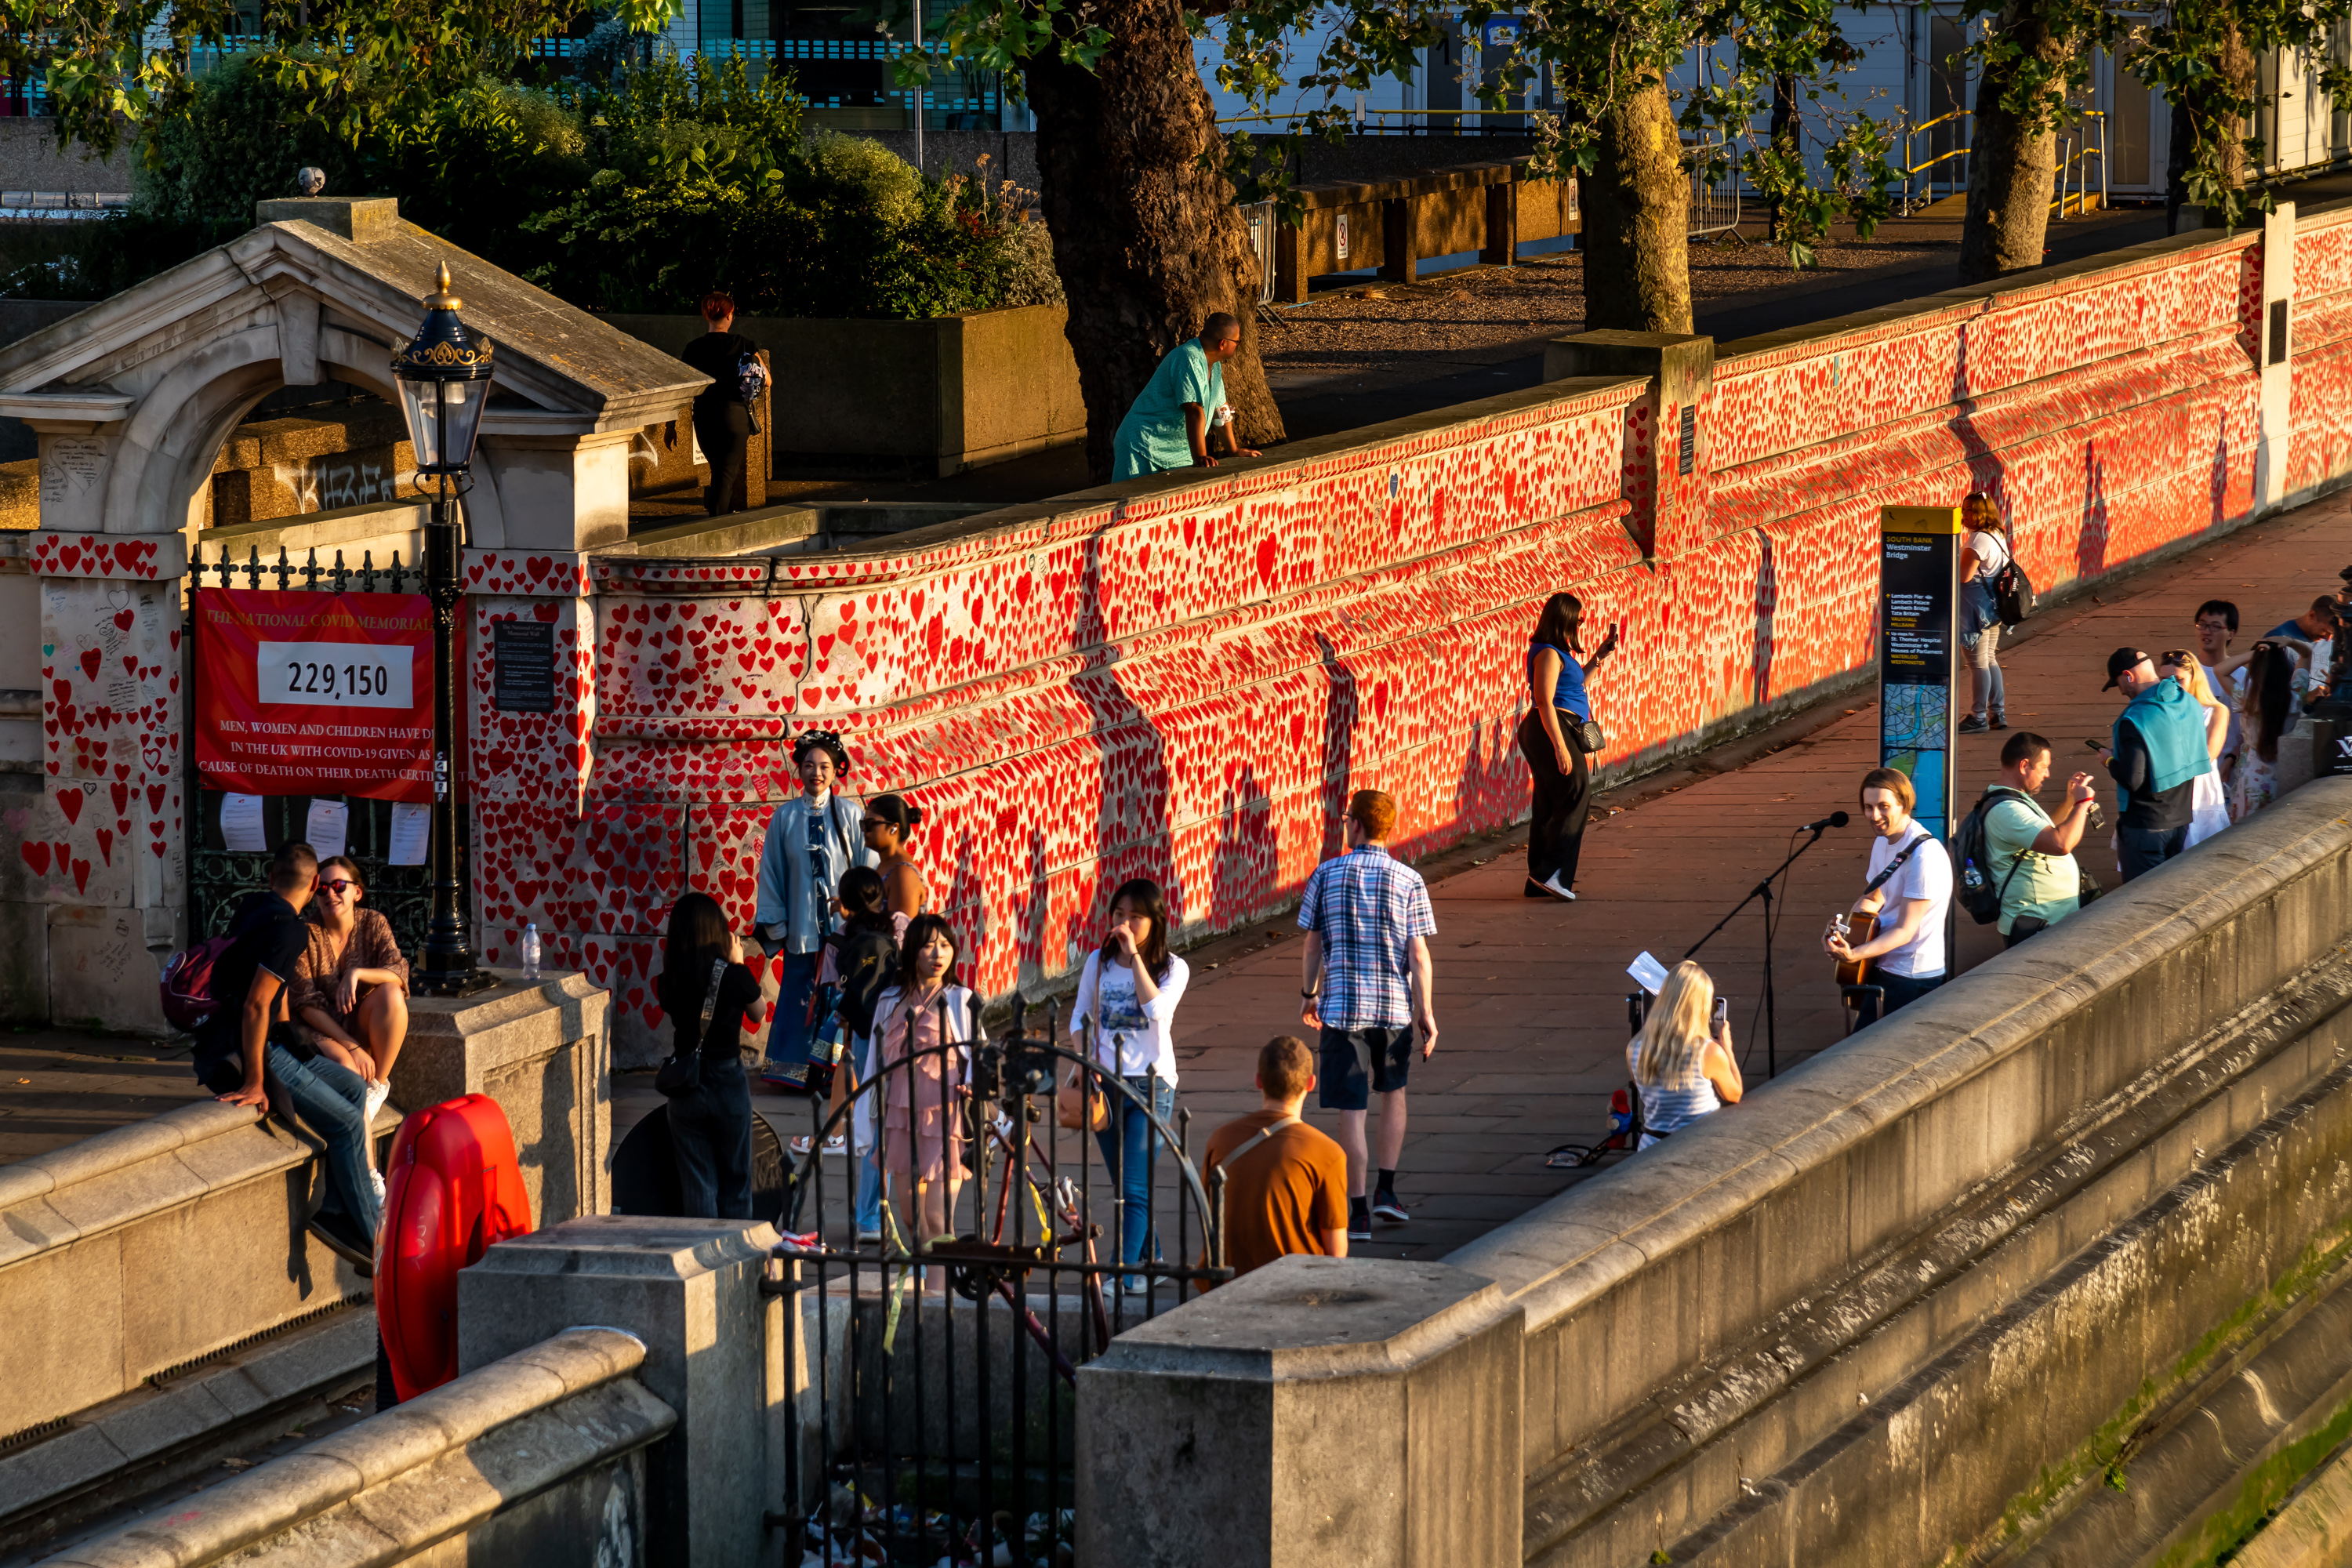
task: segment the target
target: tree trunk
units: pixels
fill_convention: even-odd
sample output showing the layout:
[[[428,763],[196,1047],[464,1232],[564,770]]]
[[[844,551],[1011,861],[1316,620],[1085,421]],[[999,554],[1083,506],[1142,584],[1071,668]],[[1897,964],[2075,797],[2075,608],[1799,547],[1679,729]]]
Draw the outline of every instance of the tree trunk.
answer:
[[[1693,331],[1687,248],[1690,190],[1673,109],[1664,82],[1653,81],[1601,119],[1593,173],[1582,182],[1585,311],[1587,330],[1611,329],[1681,333]]]
[[[1211,100],[1202,84],[1178,0],[1133,0],[1096,10],[1114,38],[1091,72],[1046,50],[1027,63],[1025,82],[1036,117],[1042,208],[1054,239],[1056,268],[1070,306],[1067,333],[1079,371],[1088,422],[1087,459],[1097,480],[1109,477],[1114,431],[1166,353],[1199,332],[1208,314],[1229,310],[1244,323],[1242,348],[1223,368],[1226,398],[1235,410],[1234,432],[1244,445],[1265,446],[1284,439],[1283,424],[1260,365],[1256,310],[1259,267],[1228,181],[1196,162],[1217,140]]]
[[[2026,61],[2036,61],[2052,72],[2062,72],[2075,41],[2053,33],[2033,0],[2012,0],[2000,15],[1999,28],[2020,50],[2016,57],[1986,68],[1979,76],[1969,157],[1969,184],[1958,269],[1961,283],[1987,281],[2007,273],[2043,266],[2046,234],[2055,180],[2055,122],[2038,104],[2021,115],[2003,107],[2001,99],[2014,89]]]

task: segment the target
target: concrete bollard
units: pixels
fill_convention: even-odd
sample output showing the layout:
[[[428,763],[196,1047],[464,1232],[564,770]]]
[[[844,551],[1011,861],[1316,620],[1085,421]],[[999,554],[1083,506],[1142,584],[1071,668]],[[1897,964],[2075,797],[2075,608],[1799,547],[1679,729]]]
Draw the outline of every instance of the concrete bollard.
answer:
[[[1284,1258],[1128,1331],[1078,1374],[1077,1561],[1088,1568],[1513,1568],[1521,1559],[1522,1312],[1489,1279],[1440,1264],[1296,1257]]]
[[[649,1457],[649,1563],[719,1568],[776,1560],[780,1544],[765,1516],[783,1504],[786,1397],[783,1391],[782,1302],[761,1289],[768,1252],[779,1238],[771,1226],[743,1222],[603,1215],[583,1217],[497,1245],[458,1278],[460,1373],[472,1370],[575,1326],[614,1327],[636,1335],[647,1347],[639,1380],[678,1415],[677,1429]]]

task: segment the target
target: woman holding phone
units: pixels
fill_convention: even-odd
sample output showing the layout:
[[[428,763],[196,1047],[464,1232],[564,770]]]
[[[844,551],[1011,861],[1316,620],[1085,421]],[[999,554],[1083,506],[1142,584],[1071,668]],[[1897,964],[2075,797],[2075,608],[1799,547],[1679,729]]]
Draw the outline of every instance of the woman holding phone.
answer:
[[[1162,889],[1146,878],[1122,883],[1113,897],[1106,940],[1084,965],[1075,998],[1072,1032],[1087,1037],[1094,1060],[1107,1072],[1118,1074],[1163,1123],[1172,1116],[1177,1071],[1171,1031],[1173,1018],[1190,979],[1186,961],[1167,950],[1169,921]],[[1133,1265],[1142,1258],[1152,1234],[1151,1191],[1159,1141],[1141,1105],[1110,1095],[1108,1124],[1096,1134],[1107,1171],[1118,1186],[1117,1248],[1121,1264]],[[1130,1293],[1149,1293],[1150,1283],[1142,1275],[1129,1275],[1123,1287]]]
[[[1711,977],[1696,963],[1685,959],[1670,973],[1627,1050],[1628,1068],[1640,1095],[1643,1132],[1639,1147],[1645,1148],[1744,1096],[1744,1084],[1733,1047],[1727,1008],[1719,1003]]]
[[[1546,601],[1528,652],[1528,710],[1518,728],[1518,743],[1534,776],[1525,897],[1570,900],[1591,805],[1590,761],[1580,742],[1581,727],[1592,719],[1585,679],[1617,649],[1620,627],[1613,624],[1589,657],[1583,655],[1580,640],[1583,605],[1573,594],[1557,593]]]

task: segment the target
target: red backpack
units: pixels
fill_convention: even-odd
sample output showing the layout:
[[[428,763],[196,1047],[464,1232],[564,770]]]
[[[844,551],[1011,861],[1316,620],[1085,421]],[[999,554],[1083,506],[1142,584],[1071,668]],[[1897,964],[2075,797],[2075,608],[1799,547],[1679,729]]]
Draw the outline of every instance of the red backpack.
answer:
[[[162,1008],[168,1022],[177,1029],[193,1033],[216,1011],[219,1005],[212,991],[214,967],[233,943],[234,937],[219,936],[174,953],[163,969],[160,981]]]

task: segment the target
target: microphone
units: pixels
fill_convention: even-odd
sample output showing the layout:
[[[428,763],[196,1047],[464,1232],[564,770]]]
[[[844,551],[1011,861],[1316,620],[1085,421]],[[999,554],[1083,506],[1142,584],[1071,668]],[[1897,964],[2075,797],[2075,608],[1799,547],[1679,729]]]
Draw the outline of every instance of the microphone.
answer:
[[[1827,828],[1845,826],[1851,819],[1847,812],[1840,809],[1827,817],[1803,825],[1797,831],[1820,832]]]

